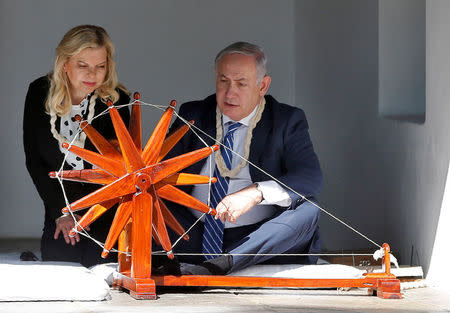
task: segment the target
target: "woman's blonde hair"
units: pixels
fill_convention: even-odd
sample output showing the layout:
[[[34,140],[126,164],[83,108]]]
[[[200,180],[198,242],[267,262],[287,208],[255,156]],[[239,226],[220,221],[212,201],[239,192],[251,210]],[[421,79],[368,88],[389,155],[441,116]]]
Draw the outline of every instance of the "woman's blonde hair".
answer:
[[[64,70],[64,66],[71,57],[76,55],[86,48],[98,48],[105,47],[107,54],[107,69],[105,79],[102,85],[96,89],[97,95],[104,101],[109,99],[115,102],[119,99],[119,94],[115,89],[117,87],[124,88],[119,86],[113,57],[114,51],[114,46],[105,30],[101,27],[93,25],[80,25],[69,30],[64,36],[56,49],[56,57],[53,70],[48,76],[50,81],[50,87],[46,102],[46,109],[47,113],[53,112],[59,116],[65,116],[71,109],[71,101],[68,77]]]

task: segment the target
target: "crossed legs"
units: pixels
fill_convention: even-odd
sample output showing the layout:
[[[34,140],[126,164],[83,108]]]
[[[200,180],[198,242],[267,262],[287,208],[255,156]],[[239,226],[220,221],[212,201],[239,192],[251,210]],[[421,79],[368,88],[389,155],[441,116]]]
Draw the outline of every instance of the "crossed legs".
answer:
[[[319,209],[308,202],[304,202],[295,209],[281,211],[273,217],[252,225],[226,229],[224,235],[224,251],[233,255],[233,261],[230,271],[236,271],[252,265],[261,263],[284,264],[290,263],[307,264],[316,263],[318,257],[310,256],[297,256],[293,257],[283,256],[274,257],[273,254],[294,253],[319,253],[321,249],[321,241],[318,227],[319,215]],[[202,249],[203,223],[198,223],[189,233],[190,239],[187,243],[182,241],[173,249],[177,253],[201,253]],[[186,229],[192,225],[195,219],[186,208],[178,208],[172,211],[175,216]],[[182,262],[197,264],[205,260],[202,256],[179,256],[178,259]],[[238,255],[240,254],[253,254],[251,255]]]

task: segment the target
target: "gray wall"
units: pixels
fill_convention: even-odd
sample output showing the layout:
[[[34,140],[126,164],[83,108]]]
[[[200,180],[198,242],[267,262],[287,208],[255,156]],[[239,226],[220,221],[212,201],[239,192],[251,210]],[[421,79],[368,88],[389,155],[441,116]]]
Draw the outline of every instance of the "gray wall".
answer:
[[[378,116],[378,64],[377,1],[345,0],[295,1],[296,71],[296,101],[303,106],[308,114],[313,137],[325,174],[325,188],[321,198],[322,204],[332,213],[344,219],[378,243],[388,242],[403,264],[421,264],[427,270],[442,200],[450,153],[450,129],[448,121],[450,114],[449,98],[450,66],[450,40],[447,33],[450,28],[450,1],[428,1],[426,9],[426,53],[427,57],[426,106],[426,121],[423,125],[384,119]],[[326,248],[333,250],[340,249],[363,249],[373,247],[369,242],[322,215],[322,226]]]
[[[377,37],[377,1],[344,1],[295,1],[296,22],[295,26],[296,44],[296,101],[305,108],[310,125],[313,141],[321,162],[325,179],[324,190],[321,196],[321,202],[329,212],[343,219],[377,242],[384,240],[381,219],[386,212],[380,201],[381,177],[376,173],[380,165],[377,158],[375,127],[378,119],[377,98],[377,74],[378,70]],[[323,214],[321,222],[326,248],[330,250],[368,248],[375,247],[362,238]]]
[[[202,98],[214,92],[213,61],[215,54],[229,43],[240,40],[252,41],[263,46],[270,57],[270,70],[274,78],[270,91],[282,101],[294,103],[293,30],[292,1],[275,2],[270,0],[232,1],[108,1],[73,1],[45,0],[41,1],[1,0],[0,5],[0,38],[1,44],[0,57],[2,68],[0,72],[0,90],[2,97],[0,121],[2,153],[0,167],[1,177],[0,198],[3,202],[0,212],[0,237],[39,237],[43,222],[43,207],[25,167],[22,143],[22,126],[23,104],[28,85],[32,80],[50,71],[54,57],[54,49],[64,33],[73,26],[85,23],[96,23],[106,28],[116,46],[119,77],[131,91],[140,90],[144,101],[156,104],[167,104],[172,99],[177,99],[180,103],[189,100]],[[144,110],[146,130],[153,129],[153,122],[159,118],[160,112]]]

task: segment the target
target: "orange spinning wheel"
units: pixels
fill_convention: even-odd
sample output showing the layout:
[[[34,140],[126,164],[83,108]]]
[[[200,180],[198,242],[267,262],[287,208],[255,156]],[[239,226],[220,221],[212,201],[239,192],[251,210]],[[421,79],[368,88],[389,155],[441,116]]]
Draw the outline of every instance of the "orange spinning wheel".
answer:
[[[121,153],[89,124],[79,118],[83,130],[99,152],[97,153],[64,143],[63,146],[90,163],[99,169],[70,170],[60,172],[59,177],[65,180],[103,184],[103,187],[61,209],[63,213],[73,212],[90,207],[72,231],[70,235],[87,227],[115,204],[119,203],[113,222],[104,245],[102,257],[106,257],[119,238],[119,251],[127,253],[119,253],[119,270],[124,276],[120,284],[131,291],[132,295],[138,298],[155,299],[155,284],[151,277],[151,266],[152,238],[165,250],[169,259],[174,257],[166,225],[176,232],[180,237],[186,232],[169,210],[161,199],[169,200],[205,213],[215,214],[215,210],[177,188],[176,185],[200,184],[209,183],[211,177],[200,175],[181,173],[179,171],[211,154],[218,146],[208,147],[184,154],[165,161],[161,161],[175,144],[179,141],[190,127],[185,125],[166,137],[176,102],[172,101],[160,120],[144,148],[142,148],[141,107],[138,101],[140,96],[135,92],[135,102],[132,106],[130,124],[128,131],[113,103],[108,101],[109,111],[119,143]],[[56,178],[58,173],[50,172],[50,177]],[[187,234],[182,239],[189,240]],[[217,181],[213,177],[212,182]]]
[[[108,103],[110,114],[120,147],[120,152],[88,123],[79,119],[83,130],[95,146],[99,153],[94,152],[64,143],[64,147],[98,167],[97,169],[75,170],[49,173],[51,177],[77,181],[95,183],[105,186],[62,209],[65,214],[90,207],[72,231],[72,235],[89,225],[115,204],[119,204],[101,255],[106,256],[118,240],[119,251],[119,273],[114,282],[115,287],[128,289],[133,297],[139,299],[156,299],[156,286],[265,287],[297,287],[320,288],[353,287],[365,288],[383,298],[401,298],[400,282],[390,271],[389,244],[383,244],[383,273],[364,273],[362,278],[344,279],[304,279],[261,277],[213,276],[201,275],[164,276],[152,275],[151,270],[152,238],[165,250],[169,259],[174,257],[166,225],[186,240],[190,239],[183,228],[168,209],[161,199],[169,200],[205,213],[215,215],[215,210],[177,188],[176,185],[209,183],[211,177],[184,173],[179,171],[217,151],[218,146],[207,147],[166,160],[161,161],[190,128],[187,124],[165,137],[174,111],[175,101],[167,108],[144,148],[142,148],[141,114],[139,100],[139,93],[135,93],[135,102],[132,107],[129,130],[124,124],[117,110],[112,103]]]

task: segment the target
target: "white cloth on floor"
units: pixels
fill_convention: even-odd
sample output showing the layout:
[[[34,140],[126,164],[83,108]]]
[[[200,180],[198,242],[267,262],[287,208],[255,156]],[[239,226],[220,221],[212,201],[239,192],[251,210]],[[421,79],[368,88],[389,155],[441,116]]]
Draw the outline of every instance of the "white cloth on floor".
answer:
[[[258,276],[273,277],[288,278],[311,279],[343,279],[362,278],[365,271],[349,266],[338,264],[306,265],[291,264],[286,264],[282,265],[254,265],[244,269],[231,273],[230,276]]]
[[[19,261],[19,253],[0,254],[0,269],[1,277],[3,282],[0,286],[0,301],[98,301],[110,299],[110,288],[103,278],[96,275],[88,269],[77,263],[59,262]]]
[[[118,270],[118,263],[107,263],[103,264],[95,265],[89,268],[92,273],[98,277],[105,280],[106,283],[110,286],[112,286],[114,278],[115,278],[118,273],[117,268]]]

